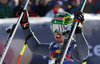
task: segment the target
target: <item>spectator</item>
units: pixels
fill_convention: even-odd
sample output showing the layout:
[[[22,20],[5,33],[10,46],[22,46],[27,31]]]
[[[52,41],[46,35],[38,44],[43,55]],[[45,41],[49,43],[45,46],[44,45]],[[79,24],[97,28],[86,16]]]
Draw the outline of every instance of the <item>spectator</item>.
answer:
[[[86,4],[84,8],[84,12],[87,13],[91,13],[92,6],[93,4],[92,5],[92,0],[87,0]]]
[[[76,12],[77,12],[77,10],[80,4],[80,0],[72,0],[71,3],[72,6],[70,11],[68,12],[72,14]]]
[[[38,15],[34,12],[33,12],[31,8],[32,2],[30,0],[28,7],[27,5],[28,14],[29,12],[29,17],[39,17],[39,15]],[[21,6],[22,4],[22,6],[25,5],[26,0],[20,0],[19,3],[19,4],[14,10],[14,17],[17,17],[16,14],[19,10]]]
[[[14,17],[16,17],[16,13],[19,11],[20,7],[20,6],[25,4],[26,0],[19,0],[19,2],[18,6],[14,8]]]
[[[14,16],[13,13],[13,9],[12,8],[8,6],[8,0],[0,0],[0,18],[10,18]]]
[[[92,0],[92,4],[94,5],[97,1],[98,0]],[[86,0],[88,1],[90,0]]]
[[[33,11],[41,17],[45,16],[45,14],[49,11],[47,3],[48,3],[48,0],[39,0],[39,4],[35,10]]]
[[[31,6],[30,7],[33,12],[35,8],[36,10],[38,3],[38,1],[36,0],[30,0],[31,2]]]
[[[12,0],[10,1],[9,2],[9,6],[14,9],[14,8],[18,6],[18,0]]]
[[[92,13],[100,13],[100,0],[96,0],[98,1],[92,6]]]
[[[38,4],[38,1],[36,0],[30,0],[30,2],[28,6],[27,5],[28,14],[29,12],[29,17],[39,17],[39,15],[38,15],[34,12],[34,8],[35,10]]]
[[[27,8],[29,15],[29,17],[39,17],[39,15],[38,15],[34,12],[31,10],[31,6],[29,5],[28,4]]]
[[[62,1],[57,1],[54,5],[52,9],[46,13],[48,14],[44,15],[47,17],[53,17],[56,13],[61,12],[65,12],[63,8],[62,7],[63,4]]]
[[[66,1],[64,2],[63,3],[63,9],[67,12],[69,12],[71,10],[72,6],[70,2],[71,1]]]
[[[54,8],[55,6],[58,10],[58,8],[62,8],[63,4],[63,2],[61,1],[56,1],[54,4]]]
[[[45,16],[46,17],[50,17],[54,16],[57,12],[57,8],[55,6],[54,8],[47,12]]]

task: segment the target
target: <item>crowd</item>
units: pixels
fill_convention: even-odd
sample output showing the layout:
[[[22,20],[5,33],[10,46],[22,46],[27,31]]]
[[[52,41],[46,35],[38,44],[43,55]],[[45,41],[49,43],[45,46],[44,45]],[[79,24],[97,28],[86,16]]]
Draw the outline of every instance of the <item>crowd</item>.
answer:
[[[30,17],[51,17],[58,12],[68,12],[72,14],[76,12],[79,5],[81,1],[82,0],[30,0],[29,5],[27,7],[28,12]],[[8,18],[17,17],[16,14],[17,11],[18,13],[18,9],[19,11],[21,5],[24,5],[26,0],[0,0],[0,18]],[[100,1],[100,0],[87,0],[87,3],[86,4],[83,12],[88,13],[94,13],[95,14],[100,13],[100,3],[99,5]]]

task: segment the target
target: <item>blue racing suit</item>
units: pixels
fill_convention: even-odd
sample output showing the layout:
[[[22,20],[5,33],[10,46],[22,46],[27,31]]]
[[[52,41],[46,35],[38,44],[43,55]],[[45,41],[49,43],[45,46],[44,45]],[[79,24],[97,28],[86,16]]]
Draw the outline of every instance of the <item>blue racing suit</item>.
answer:
[[[50,55],[49,64],[53,64],[58,56],[60,55],[61,49],[62,46],[57,43],[53,42],[52,41],[50,48]],[[81,63],[77,62],[72,58],[71,53],[71,47],[73,44],[71,44],[65,57],[63,64],[76,64],[74,63],[78,64],[82,64]],[[75,45],[76,44],[74,44],[74,45]]]
[[[64,64],[78,64],[79,61],[81,63],[88,58],[89,51],[88,46],[88,44],[83,34],[84,33],[77,33],[79,34],[75,34],[75,40],[72,40],[71,44],[66,55],[65,59]],[[44,56],[50,57],[49,63],[53,60],[55,60],[60,53],[61,49],[62,46],[55,42],[56,41],[49,43],[40,43],[39,41],[35,36],[35,34],[34,34],[27,40],[27,44],[29,48],[34,54],[38,54]],[[25,29],[23,29],[23,32],[26,39],[28,35],[32,33],[31,29],[29,28]],[[51,64],[53,64],[52,62]]]

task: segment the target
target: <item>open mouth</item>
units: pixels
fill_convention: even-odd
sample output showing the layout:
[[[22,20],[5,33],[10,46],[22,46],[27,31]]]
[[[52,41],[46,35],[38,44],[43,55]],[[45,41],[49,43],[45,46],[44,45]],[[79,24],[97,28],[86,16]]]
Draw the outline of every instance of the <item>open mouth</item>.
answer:
[[[55,37],[60,39],[62,37],[59,35],[55,35],[57,36]]]

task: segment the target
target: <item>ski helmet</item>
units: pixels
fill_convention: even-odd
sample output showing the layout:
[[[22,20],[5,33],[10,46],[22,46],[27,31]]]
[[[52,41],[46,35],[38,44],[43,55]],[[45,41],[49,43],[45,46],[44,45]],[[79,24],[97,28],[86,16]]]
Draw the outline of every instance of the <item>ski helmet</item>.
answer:
[[[70,30],[69,27],[71,28],[71,23],[73,22],[73,18],[72,18],[71,14],[70,14],[67,12],[62,12],[55,14],[55,15],[51,21],[51,25],[50,26],[52,33],[54,33],[56,31],[60,33],[63,33],[64,30]]]

